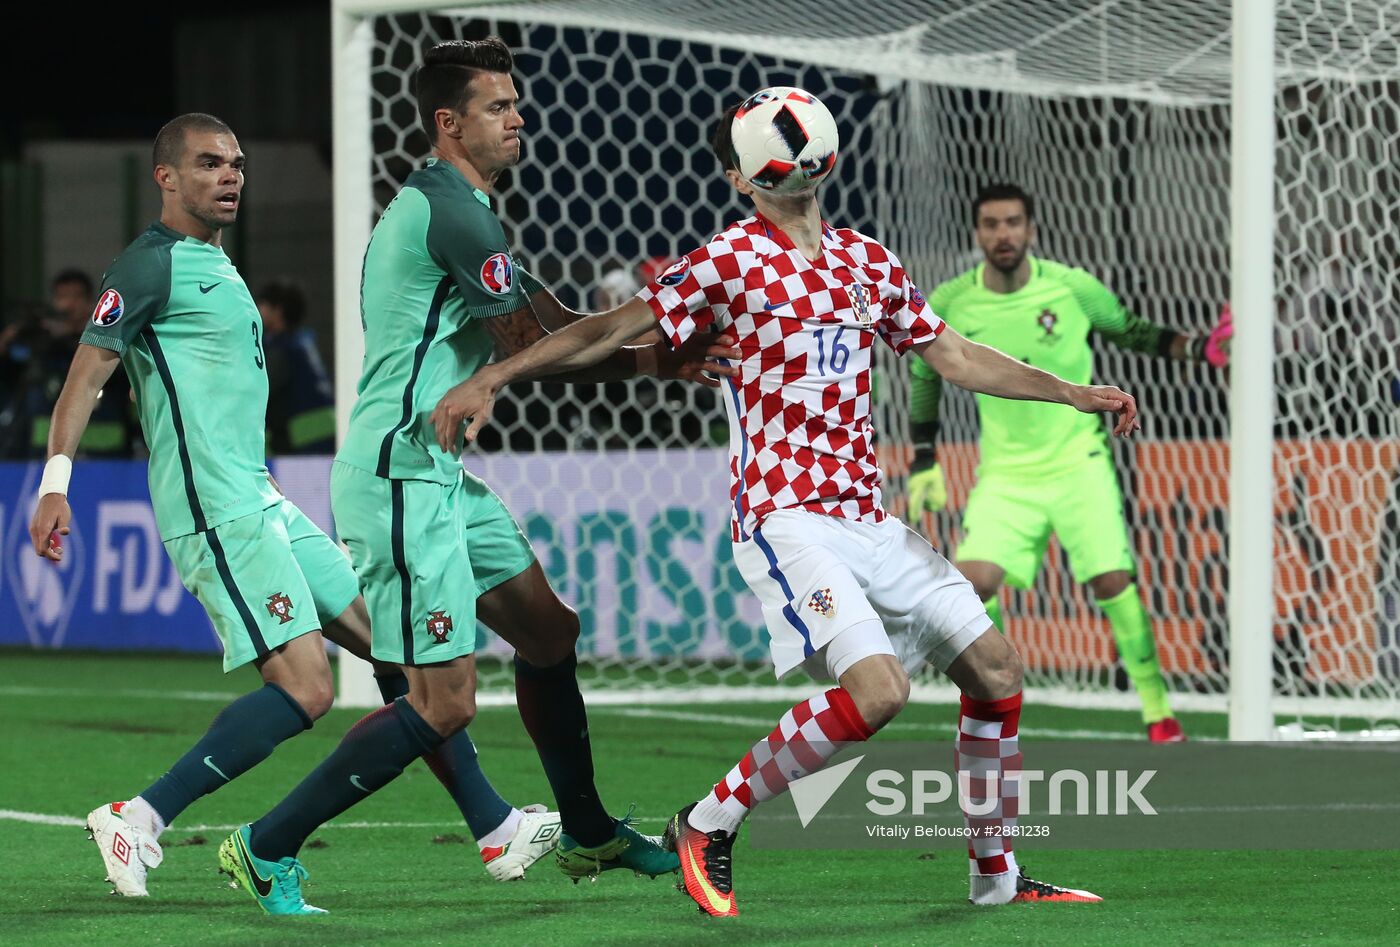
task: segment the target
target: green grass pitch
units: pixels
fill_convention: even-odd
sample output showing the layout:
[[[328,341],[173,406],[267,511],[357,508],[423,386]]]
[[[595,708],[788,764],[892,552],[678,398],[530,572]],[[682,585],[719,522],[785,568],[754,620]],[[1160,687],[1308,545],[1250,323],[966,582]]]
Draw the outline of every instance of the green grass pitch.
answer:
[[[7,896],[0,900],[0,944],[384,944],[900,944],[1371,944],[1400,939],[1400,907],[1392,894],[1400,857],[1388,852],[1043,852],[1022,846],[1020,860],[1045,880],[1092,889],[1107,898],[1102,905],[1023,905],[977,910],[966,904],[966,854],[953,846],[914,851],[795,853],[736,848],[736,890],[742,914],[730,922],[706,918],[666,879],[646,880],[618,871],[576,886],[543,862],[521,883],[491,882],[449,799],[422,764],[314,836],[302,858],[312,874],[304,892],[330,916],[305,919],[269,919],[216,871],[216,847],[234,825],[261,815],[330,750],[361,712],[337,709],[256,769],[192,807],[164,837],[165,864],[152,875],[150,900],[109,897],[98,858],[81,827],[20,821],[24,813],[81,818],[91,807],[141,790],[198,737],[222,702],[257,685],[251,670],[222,676],[216,659],[0,652],[0,866]],[[786,708],[771,703],[692,707],[594,708],[590,718],[600,789],[612,812],[621,815],[633,802],[643,830],[658,834],[668,814],[705,791]],[[550,800],[547,786],[514,708],[486,708],[471,729],[487,772],[505,796],[518,804]],[[1037,740],[1079,730],[1140,734],[1134,713],[1073,711],[1029,705],[1021,718],[1028,760]],[[950,740],[953,707],[912,706],[889,738]],[[1223,717],[1187,714],[1183,720],[1193,736],[1224,735]]]

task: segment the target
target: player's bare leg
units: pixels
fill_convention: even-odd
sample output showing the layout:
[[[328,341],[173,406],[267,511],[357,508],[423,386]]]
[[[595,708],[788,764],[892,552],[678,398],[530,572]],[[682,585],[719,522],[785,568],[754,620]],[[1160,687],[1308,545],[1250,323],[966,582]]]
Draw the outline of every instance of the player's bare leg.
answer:
[[[487,873],[498,880],[517,880],[524,877],[526,870],[552,850],[559,836],[559,815],[537,805],[515,808],[498,794],[481,769],[476,748],[465,728],[449,737],[437,752],[424,757],[424,761],[453,798],[476,842]],[[339,617],[325,623],[324,636],[355,656],[370,662],[385,705],[409,693],[409,680],[400,666],[374,659],[371,654],[370,619],[363,598],[358,596]]]
[[[841,675],[839,683],[850,695],[861,717],[872,731],[877,732],[898,715],[907,704],[910,691],[910,682],[907,674],[898,659],[891,655],[878,654],[862,659]]]
[[[1000,606],[998,593],[1005,581],[1006,574],[1003,568],[994,563],[980,560],[959,561],[955,566],[967,578],[982,601],[993,623],[1000,632],[1005,633],[1005,625]]]
[[[265,683],[279,687],[295,700],[313,721],[325,715],[332,705],[334,697],[334,682],[321,634],[307,634],[291,641],[254,662]]]
[[[486,592],[477,601],[478,618],[515,648],[517,706],[524,724],[534,742],[559,807],[563,828],[557,850],[559,867],[576,881],[608,869],[625,867],[652,877],[677,870],[677,857],[661,848],[660,839],[639,834],[625,819],[618,821],[608,815],[597,794],[585,706],[578,686],[575,650],[580,627],[576,613],[559,599],[550,586],[538,561],[523,572]]]
[[[1091,578],[1087,583],[1097,603],[1108,619],[1115,639],[1120,661],[1142,704],[1142,718],[1151,741],[1155,743],[1184,742],[1186,738],[1181,726],[1171,713],[1166,683],[1157,657],[1151,622],[1131,573],[1125,570],[1114,570]]]
[[[995,905],[1021,901],[1097,902],[1102,899],[1088,892],[1059,887],[1027,878],[1017,865],[1007,827],[1015,824],[1017,813],[1016,783],[1004,780],[1004,772],[1022,769],[1017,735],[1022,698],[1022,662],[1011,644],[994,629],[988,629],[950,664],[946,675],[963,691],[955,753],[959,770],[968,772],[971,777],[965,802],[984,803],[993,792],[1000,801],[988,814],[971,815],[964,807],[969,836],[970,902],[980,905]]]
[[[196,799],[215,791],[262,761],[282,742],[308,728],[330,708],[334,687],[320,634],[312,632],[290,640],[255,662],[266,686],[232,702],[217,715],[202,738],[162,776],[130,801],[111,803],[89,812],[87,827],[102,856],[107,875],[119,895],[145,897],[147,870],[158,866],[164,858],[158,840],[165,828]]]

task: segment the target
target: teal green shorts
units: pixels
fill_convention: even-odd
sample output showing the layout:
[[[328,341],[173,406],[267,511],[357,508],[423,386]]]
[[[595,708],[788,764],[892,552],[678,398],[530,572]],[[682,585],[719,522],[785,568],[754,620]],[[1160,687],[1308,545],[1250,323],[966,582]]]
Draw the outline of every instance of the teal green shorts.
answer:
[[[298,636],[320,629],[323,621],[340,614],[358,594],[354,576],[344,553],[293,504],[285,499],[259,512],[218,525],[212,529],[167,540],[164,545],[186,588],[201,602],[212,622],[224,649],[225,672],[259,658]]]
[[[310,588],[314,605],[322,626],[340,616],[352,603],[359,594],[358,582],[347,553],[340,545],[331,539],[291,502],[285,500],[281,503],[295,561]]]
[[[502,502],[482,481],[464,471],[455,483],[380,478],[373,473],[336,461],[331,476],[332,509],[339,537],[346,543],[370,615],[374,658],[407,666],[445,662],[474,652],[476,644],[476,598],[526,570],[536,561],[530,545]]]
[[[1126,526],[1123,499],[1112,462],[1106,453],[1049,480],[1027,475],[982,475],[970,493],[963,518],[964,538],[956,553],[957,561],[990,561],[1005,570],[1007,583],[1020,588],[1030,588],[1038,572],[1052,532],[1067,551],[1074,580],[1082,582],[1111,571],[1136,571]]]

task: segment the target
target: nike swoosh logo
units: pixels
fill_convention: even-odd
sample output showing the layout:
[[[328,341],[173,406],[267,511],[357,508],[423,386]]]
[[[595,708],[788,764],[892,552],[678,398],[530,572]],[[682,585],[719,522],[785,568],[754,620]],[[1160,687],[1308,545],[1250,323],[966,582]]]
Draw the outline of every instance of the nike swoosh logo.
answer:
[[[970,339],[982,334],[986,330],[977,330],[975,331],[969,331],[965,333],[964,337]]]
[[[219,775],[226,781],[230,781],[230,779],[212,760],[212,756],[206,756],[203,760],[204,764]]]
[[[262,878],[254,867],[251,854],[247,848],[241,833],[236,836],[239,853],[250,880],[259,897],[265,898],[270,895],[273,887],[273,880]]]
[[[207,294],[215,288],[222,284],[221,282],[217,282],[206,287],[204,284],[200,283],[199,287],[201,294]]]
[[[687,859],[690,870],[698,882],[707,899],[710,903],[719,913],[724,914],[730,910],[732,902],[730,897],[724,897],[712,886],[699,866],[694,854],[693,846],[687,845],[686,850]]]
[[[349,780],[354,787],[367,794],[368,794],[372,791],[365,787],[360,783],[358,775],[352,775]]]
[[[774,303],[765,301],[764,310],[770,312],[783,307],[790,305],[790,303],[782,302],[784,303]]]

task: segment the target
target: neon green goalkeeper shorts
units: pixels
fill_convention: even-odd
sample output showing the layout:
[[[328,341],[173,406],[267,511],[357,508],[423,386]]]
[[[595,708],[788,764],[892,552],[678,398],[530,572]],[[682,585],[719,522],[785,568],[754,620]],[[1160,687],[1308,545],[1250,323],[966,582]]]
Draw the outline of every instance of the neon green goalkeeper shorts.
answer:
[[[346,543],[371,619],[373,657],[380,660],[411,666],[445,662],[474,652],[476,645],[476,598],[529,568],[536,561],[530,545],[500,499],[479,479],[465,472],[452,485],[422,480],[387,479],[343,462],[334,463],[331,478],[332,509],[339,537]]]
[[[957,561],[989,561],[1005,570],[1007,583],[1019,588],[1030,588],[1038,572],[1052,532],[1067,551],[1074,580],[1082,582],[1111,571],[1136,571],[1124,514],[1124,504],[1111,458],[1106,449],[1099,456],[1089,458],[1084,464],[1047,480],[1026,474],[981,476],[970,493],[963,520],[964,538],[956,552]]]
[[[348,608],[358,594],[356,579],[344,552],[289,501],[281,500],[271,506],[207,530],[171,539],[163,543],[185,586],[203,605],[223,646],[225,672],[262,657],[296,637],[317,630]]]

